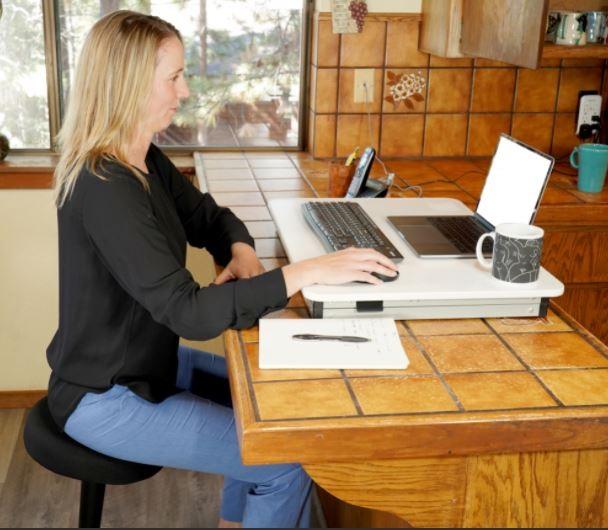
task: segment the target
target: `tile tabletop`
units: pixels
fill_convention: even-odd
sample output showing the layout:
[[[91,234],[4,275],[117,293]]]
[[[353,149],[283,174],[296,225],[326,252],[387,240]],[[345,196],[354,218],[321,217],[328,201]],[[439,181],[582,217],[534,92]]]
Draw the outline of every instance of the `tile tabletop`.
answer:
[[[308,463],[385,457],[438,456],[457,454],[604,447],[608,435],[608,349],[558,308],[551,308],[546,319],[503,319],[418,320],[397,322],[402,342],[411,363],[406,370],[260,370],[258,364],[258,328],[226,333],[226,348],[244,463],[299,462]],[[246,221],[264,255],[266,267],[280,266],[285,263],[283,250],[266,207],[259,204],[260,190],[285,193],[307,192],[311,196],[327,195],[327,165],[298,152],[277,156],[229,158],[198,153],[197,174],[202,183]],[[484,161],[456,160],[436,160],[431,162],[389,161],[386,166],[423,187],[426,196],[452,196],[474,205],[479,197],[479,177],[485,175]],[[562,201],[575,207],[586,200],[572,192],[565,169],[550,185],[551,201]],[[304,301],[299,294],[291,300],[289,307],[271,316],[282,318],[307,318]],[[410,196],[408,192],[395,190],[391,196]]]

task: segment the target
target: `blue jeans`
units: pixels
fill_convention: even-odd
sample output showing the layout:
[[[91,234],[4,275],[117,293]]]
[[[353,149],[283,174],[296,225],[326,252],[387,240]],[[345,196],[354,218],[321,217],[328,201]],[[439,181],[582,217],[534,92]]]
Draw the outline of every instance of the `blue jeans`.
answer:
[[[123,386],[116,385],[103,394],[87,393],[66,422],[65,432],[76,441],[102,454],[133,462],[225,475],[220,516],[229,521],[242,522],[244,527],[310,527],[310,503],[312,482],[300,465],[294,464],[248,466],[242,465],[235,424],[233,410],[191,393],[192,371],[196,369],[225,379],[228,386],[226,364],[224,358],[180,345],[177,384],[183,391],[157,404],[146,401]]]

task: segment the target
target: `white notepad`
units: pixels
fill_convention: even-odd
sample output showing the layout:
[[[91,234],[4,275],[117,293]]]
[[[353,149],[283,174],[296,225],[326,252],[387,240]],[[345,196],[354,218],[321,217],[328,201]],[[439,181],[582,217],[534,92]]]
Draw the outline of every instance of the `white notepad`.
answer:
[[[259,368],[264,369],[405,369],[410,363],[399,337],[395,321],[387,318],[373,319],[261,319],[259,323]],[[372,339],[368,342],[355,343],[330,340],[297,340],[292,337],[298,334],[303,334],[362,337]]]

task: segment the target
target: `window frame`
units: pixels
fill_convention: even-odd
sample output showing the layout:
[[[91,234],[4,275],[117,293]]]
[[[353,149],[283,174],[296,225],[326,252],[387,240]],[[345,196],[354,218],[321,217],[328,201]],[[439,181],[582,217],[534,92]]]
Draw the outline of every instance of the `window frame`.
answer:
[[[300,93],[298,127],[298,140],[296,146],[226,147],[188,146],[167,146],[162,149],[175,156],[191,154],[193,152],[217,151],[221,152],[248,151],[270,152],[277,151],[289,151],[293,152],[302,151],[306,148],[305,142],[307,137],[306,132],[308,125],[308,111],[309,103],[308,99],[309,69],[311,46],[312,21],[314,13],[314,0],[302,0],[302,28],[300,42]],[[51,141],[51,145],[47,148],[31,148],[13,149],[12,153],[29,154],[53,154],[58,152],[55,139],[60,129],[62,113],[60,92],[61,66],[58,60],[59,40],[59,25],[57,4],[58,0],[41,0],[43,20],[45,60],[48,100],[49,129]]]

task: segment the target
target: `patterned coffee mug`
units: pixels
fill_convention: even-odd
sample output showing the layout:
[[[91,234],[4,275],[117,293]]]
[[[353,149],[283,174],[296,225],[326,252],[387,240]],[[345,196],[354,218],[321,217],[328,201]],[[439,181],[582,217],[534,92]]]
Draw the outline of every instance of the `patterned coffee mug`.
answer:
[[[544,232],[541,228],[521,223],[505,223],[497,226],[494,232],[483,234],[478,241],[476,251],[478,260],[481,266],[491,271],[492,276],[501,281],[511,283],[531,283],[537,281],[540,273],[540,263]],[[482,250],[483,241],[490,236],[494,241],[492,261],[490,262],[484,258]]]

